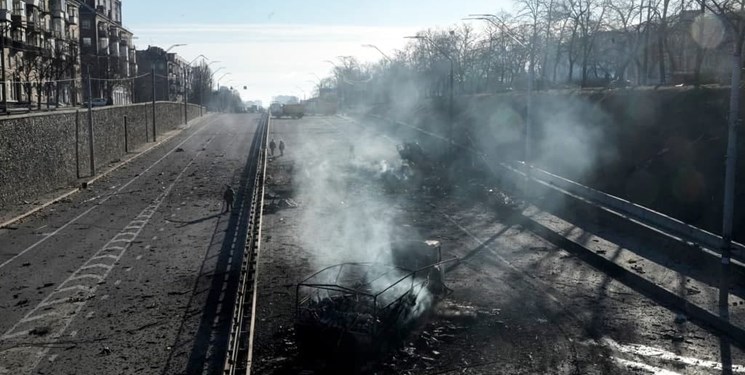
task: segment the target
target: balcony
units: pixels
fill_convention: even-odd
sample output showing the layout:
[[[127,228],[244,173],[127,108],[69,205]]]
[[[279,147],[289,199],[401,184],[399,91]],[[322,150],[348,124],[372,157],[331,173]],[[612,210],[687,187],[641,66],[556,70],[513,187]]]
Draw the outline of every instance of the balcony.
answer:
[[[36,19],[32,18],[27,21],[26,25],[25,25],[28,32],[34,33],[38,33],[42,32],[42,28],[41,25]]]
[[[65,11],[61,9],[54,9],[52,12],[52,17],[56,19],[63,19],[67,18],[66,15]]]
[[[11,12],[10,10],[6,9],[0,9],[0,22],[10,22],[12,21]]]
[[[15,28],[20,28],[24,27],[24,22],[25,24],[26,19],[25,15],[18,14],[14,12],[11,17],[12,26]]]
[[[99,38],[98,46],[99,52],[99,54],[104,55],[108,55],[109,53],[109,39],[107,38]]]
[[[27,0],[24,2],[28,5],[27,6],[39,8],[41,7],[41,0]]]
[[[70,14],[68,18],[68,20],[69,24],[74,25],[78,25],[80,20],[79,19],[79,15],[75,14]]]

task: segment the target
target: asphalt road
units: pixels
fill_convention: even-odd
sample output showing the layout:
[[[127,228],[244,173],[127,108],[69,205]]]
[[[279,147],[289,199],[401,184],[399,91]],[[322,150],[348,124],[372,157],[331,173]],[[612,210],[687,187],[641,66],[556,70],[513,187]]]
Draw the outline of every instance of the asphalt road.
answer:
[[[226,335],[245,238],[245,205],[240,203],[246,187],[245,167],[259,117],[255,115],[224,115],[210,115],[193,123],[180,134],[97,182],[87,190],[37,213],[11,229],[0,231],[0,374],[134,374],[217,373],[223,365]],[[230,214],[222,214],[222,195],[226,184],[232,185],[237,193],[236,206]]]
[[[285,155],[271,159],[268,165],[262,250],[259,260],[257,323],[253,369],[262,374],[324,373],[323,364],[301,358],[294,334],[295,285],[306,276],[326,266],[343,262],[370,260],[366,245],[397,231],[442,242],[443,258],[457,257],[463,260],[446,274],[445,283],[454,291],[435,306],[418,332],[400,348],[375,360],[377,374],[721,374],[721,361],[732,361],[733,373],[745,373],[745,354],[738,348],[720,340],[716,334],[686,319],[684,315],[666,308],[583,261],[569,251],[552,244],[481,201],[470,199],[468,179],[456,178],[457,187],[445,194],[406,191],[386,192],[380,188],[381,171],[396,164],[396,143],[413,139],[406,135],[384,134],[370,126],[337,117],[310,117],[299,120],[273,120],[268,137],[284,140],[288,147]],[[591,233],[575,223],[566,233],[582,233],[589,237]],[[612,228],[604,228],[603,235],[611,239]]]

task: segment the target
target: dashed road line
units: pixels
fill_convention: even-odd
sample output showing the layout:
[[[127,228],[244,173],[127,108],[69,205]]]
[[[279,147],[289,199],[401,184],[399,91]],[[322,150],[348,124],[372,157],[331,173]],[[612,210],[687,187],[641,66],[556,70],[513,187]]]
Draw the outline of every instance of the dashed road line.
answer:
[[[9,345],[10,349],[0,350],[0,363],[11,366],[18,373],[30,373],[37,367],[50,348],[50,344],[54,343],[60,338],[96,291],[97,285],[103,283],[114,267],[104,269],[103,274],[83,273],[92,271],[84,268],[101,257],[102,253],[112,250],[119,251],[118,255],[113,258],[115,264],[122,258],[131,244],[137,237],[150,220],[188,168],[192,166],[194,162],[202,152],[201,150],[179,173],[167,188],[152,201],[134,220],[144,222],[138,231],[124,241],[120,240],[122,233],[118,233],[86,262],[63,282],[38,305],[28,313],[8,331],[0,337],[0,342],[28,334],[31,329],[43,326],[49,333],[41,337],[32,337],[16,345]],[[43,304],[60,299],[60,290],[69,290],[74,286],[88,287],[87,293],[78,293],[74,298],[70,298],[64,303],[52,305],[52,311],[46,312],[50,306]],[[89,287],[81,282],[88,279],[96,280],[97,284]],[[85,315],[87,319],[91,319],[96,312],[92,311]],[[123,246],[112,247],[113,242],[124,242]]]

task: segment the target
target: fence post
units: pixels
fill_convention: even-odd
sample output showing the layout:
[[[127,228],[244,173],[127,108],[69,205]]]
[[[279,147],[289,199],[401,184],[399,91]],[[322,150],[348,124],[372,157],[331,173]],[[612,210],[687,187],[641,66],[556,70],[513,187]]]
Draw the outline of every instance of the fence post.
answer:
[[[127,117],[125,114],[124,119],[124,143],[125,153],[127,153],[129,152],[128,147],[128,130]]]
[[[152,124],[153,138],[153,142],[156,142],[157,140],[155,116],[156,116],[156,100],[155,75],[155,71],[154,64],[151,73],[152,79],[151,83],[152,85]]]
[[[90,65],[87,68],[87,80],[88,102],[88,121],[89,141],[90,163],[90,172],[91,176],[95,176],[95,167],[94,144],[93,126],[92,105],[92,87],[90,69]]]
[[[80,177],[80,160],[79,156],[80,130],[79,131],[80,123],[80,111],[76,109],[75,126],[75,149],[76,171],[76,178],[79,179]]]

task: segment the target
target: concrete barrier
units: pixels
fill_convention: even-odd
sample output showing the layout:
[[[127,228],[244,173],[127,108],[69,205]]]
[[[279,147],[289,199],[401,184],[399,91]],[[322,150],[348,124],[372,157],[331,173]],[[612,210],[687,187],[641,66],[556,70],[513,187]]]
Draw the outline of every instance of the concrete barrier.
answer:
[[[0,117],[0,207],[18,204],[25,200],[32,201],[40,195],[72,184],[81,177],[91,177],[90,168],[91,159],[87,110],[82,108],[60,111]],[[97,170],[125,155],[125,139],[124,118],[127,118],[127,145],[130,151],[153,140],[152,117],[152,103],[96,108],[92,110],[93,148],[93,159]],[[185,123],[185,111],[189,120],[200,116],[200,106],[187,104],[186,112],[182,103],[157,102],[155,106],[157,135],[172,130]]]

